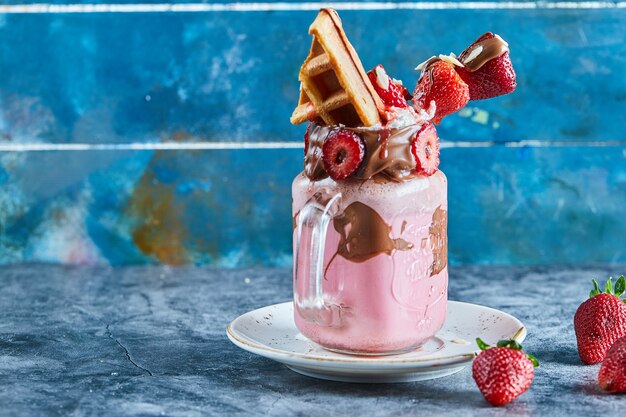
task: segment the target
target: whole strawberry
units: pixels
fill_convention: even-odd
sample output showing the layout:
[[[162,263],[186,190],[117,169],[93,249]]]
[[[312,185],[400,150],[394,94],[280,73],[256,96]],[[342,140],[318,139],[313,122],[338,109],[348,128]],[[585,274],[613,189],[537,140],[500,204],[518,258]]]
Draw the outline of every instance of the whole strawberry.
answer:
[[[521,345],[514,340],[503,340],[497,343],[497,347],[492,347],[484,343],[481,339],[477,337],[476,342],[483,351],[475,358],[472,368],[472,375],[479,389],[487,401],[494,406],[502,406],[512,401],[526,391],[530,386],[534,377],[534,367],[539,365],[536,358],[523,352]]]
[[[626,393],[626,336],[617,340],[608,351],[600,369],[598,376],[598,381],[601,388],[607,392],[616,393]]]
[[[404,108],[408,107],[407,98],[410,96],[406,87],[398,80],[389,77],[384,68],[379,64],[367,73],[368,77],[373,85],[376,92],[380,97],[386,106]]]
[[[413,105],[418,112],[423,110],[428,112],[433,104],[435,105],[435,113],[432,120],[436,125],[440,122],[442,118],[459,110],[465,106],[469,100],[469,90],[467,85],[455,70],[455,65],[445,60],[436,60],[427,64],[420,77],[416,86],[413,97]]]
[[[469,88],[469,95],[471,100],[478,100],[491,98],[510,93],[516,89],[516,75],[511,62],[507,43],[498,36],[488,31],[480,37],[459,55],[458,59],[466,66],[454,68]],[[494,58],[489,60],[482,65],[481,54],[498,55]],[[485,44],[490,38],[495,40]]]
[[[590,298],[579,306],[574,317],[574,327],[576,335],[579,355],[582,361],[587,364],[594,364],[602,361],[610,347],[617,339],[626,335],[626,303],[619,298],[626,289],[626,279],[622,276],[617,280],[614,291],[610,277],[607,282],[604,294],[600,289],[597,282],[593,280],[594,289],[590,293]]]

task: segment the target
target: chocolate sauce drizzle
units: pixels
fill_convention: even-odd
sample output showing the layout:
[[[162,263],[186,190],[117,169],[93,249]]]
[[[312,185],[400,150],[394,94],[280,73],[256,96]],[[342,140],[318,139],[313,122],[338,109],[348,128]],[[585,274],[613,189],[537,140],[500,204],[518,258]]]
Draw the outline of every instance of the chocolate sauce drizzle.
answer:
[[[508,43],[503,40],[500,36],[494,34],[494,37],[482,40],[469,47],[461,53],[457,59],[468,72],[473,72],[478,70],[488,62],[501,56],[509,52],[509,48]],[[435,63],[442,60],[441,56],[432,56],[417,68],[423,68],[421,77],[427,76],[431,77],[432,68]],[[487,33],[481,36],[481,38],[489,34]]]
[[[496,34],[494,37],[478,42],[467,49],[459,56],[459,60],[464,64],[465,69],[471,72],[477,71],[489,61],[499,57],[504,54],[509,52],[508,44]]]
[[[364,128],[343,128],[357,132],[364,141],[365,145],[365,155],[362,164],[351,177],[358,180],[366,180],[373,179],[379,182],[385,182],[389,181],[400,182],[414,178],[417,175],[413,172],[415,161],[411,151],[411,141],[422,125],[416,124],[400,128],[382,128],[378,129]],[[311,181],[318,181],[328,176],[324,167],[321,149],[324,142],[330,133],[339,127],[322,126],[313,124],[310,130],[309,137],[309,147],[305,159],[304,173]]]

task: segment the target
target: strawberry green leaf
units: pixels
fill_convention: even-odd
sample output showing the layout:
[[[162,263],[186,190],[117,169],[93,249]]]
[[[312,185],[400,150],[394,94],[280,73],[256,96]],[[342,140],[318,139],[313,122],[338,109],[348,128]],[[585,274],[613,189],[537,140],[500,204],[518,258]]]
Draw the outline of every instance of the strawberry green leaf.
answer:
[[[497,343],[498,348],[499,347],[506,347],[512,349],[518,350],[522,350],[522,346],[517,341],[513,340],[502,340]]]
[[[594,297],[594,296],[602,293],[596,280],[594,279],[592,279],[593,285],[594,287],[592,291],[590,292],[589,297],[590,298]]]
[[[626,279],[623,274],[616,282],[614,290],[615,296],[620,297],[626,290]]]
[[[540,365],[538,359],[534,356],[530,354],[526,353],[527,357],[530,359],[533,364],[534,367],[539,367]]]
[[[609,278],[607,281],[605,289],[606,294],[613,294],[612,281],[612,277],[609,277]]]
[[[487,344],[479,338],[476,338],[476,342],[479,348],[484,351],[490,348],[491,348],[491,346]]]

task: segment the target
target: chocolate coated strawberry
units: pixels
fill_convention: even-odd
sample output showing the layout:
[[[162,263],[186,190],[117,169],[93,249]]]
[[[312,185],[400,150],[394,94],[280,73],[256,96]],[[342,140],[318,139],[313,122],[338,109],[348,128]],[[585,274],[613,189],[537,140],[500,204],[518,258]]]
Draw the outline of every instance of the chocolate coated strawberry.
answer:
[[[432,175],[437,171],[440,161],[440,149],[439,140],[435,126],[431,123],[425,123],[412,140],[411,147],[411,151],[415,159],[416,163],[415,171],[419,174],[428,176]]]
[[[409,96],[408,91],[399,81],[389,77],[383,67],[379,64],[367,73],[368,77],[373,85],[376,92],[380,97],[385,105],[388,106],[403,108],[408,107],[407,96]]]
[[[538,362],[532,355],[528,355],[522,351],[522,346],[514,340],[499,341],[496,348],[485,344],[481,339],[477,339],[477,344],[483,351],[475,358],[472,368],[472,375],[479,389],[487,401],[494,406],[502,406],[512,401],[526,391],[530,386],[534,377],[534,367],[538,366]]]
[[[455,70],[455,66],[448,62],[441,60],[437,60],[427,65],[417,83],[413,97],[413,105],[417,111],[423,110],[428,111],[433,101],[436,107],[435,115],[432,120],[437,125],[442,118],[457,111],[465,106],[469,100],[469,90],[467,85]]]
[[[600,362],[604,359],[608,350],[617,339],[626,335],[626,303],[620,297],[626,290],[626,279],[622,275],[616,283],[614,291],[610,277],[604,293],[600,290],[597,282],[593,280],[594,288],[590,294],[590,298],[579,306],[574,317],[574,327],[576,335],[579,355],[582,361],[587,364],[592,364]]]
[[[363,141],[355,132],[344,129],[340,129],[332,132],[326,139],[322,147],[322,156],[325,168],[331,178],[335,180],[342,180],[353,174],[359,167],[363,160],[365,152],[365,146]]]
[[[510,93],[516,89],[516,75],[511,62],[507,43],[489,31],[480,37],[459,55],[458,59],[466,66],[454,68],[469,88],[469,95],[471,100],[478,100],[491,98]]]
[[[309,123],[305,132],[304,139],[304,154],[306,155],[308,152],[310,136],[310,133],[312,129],[313,125],[312,123]]]
[[[626,393],[626,336],[615,341],[607,353],[598,375],[598,381],[601,388],[607,392],[616,393]]]

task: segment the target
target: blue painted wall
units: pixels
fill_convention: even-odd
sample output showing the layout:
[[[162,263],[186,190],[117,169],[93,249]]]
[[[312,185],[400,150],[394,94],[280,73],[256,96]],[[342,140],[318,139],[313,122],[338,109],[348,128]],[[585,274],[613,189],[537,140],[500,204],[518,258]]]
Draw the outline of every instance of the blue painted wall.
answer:
[[[0,15],[0,263],[31,261],[116,264],[159,262],[171,264],[206,263],[228,267],[254,264],[287,265],[291,263],[290,181],[302,167],[302,149],[158,150],[98,149],[99,145],[173,143],[174,148],[194,142],[301,142],[304,128],[287,122],[298,97],[297,71],[311,44],[307,30],[315,11],[152,13],[17,13],[10,8]],[[510,42],[519,85],[514,95],[472,104],[468,109],[443,121],[439,131],[445,145],[441,167],[450,179],[450,258],[452,263],[577,263],[626,261],[626,135],[623,128],[626,109],[626,85],[623,74],[626,58],[626,10],[605,7],[594,9],[549,8],[472,10],[360,10],[340,11],[346,31],[368,69],[381,62],[396,77],[413,86],[418,74],[411,68],[435,53],[459,52],[486,29],[499,33]],[[90,144],[93,149],[81,151],[14,152],[21,144]],[[494,142],[486,148],[452,147],[460,142]],[[538,140],[542,146],[508,147],[524,140]]]

